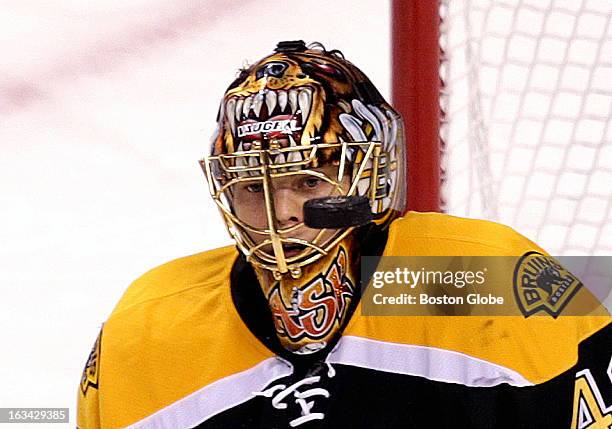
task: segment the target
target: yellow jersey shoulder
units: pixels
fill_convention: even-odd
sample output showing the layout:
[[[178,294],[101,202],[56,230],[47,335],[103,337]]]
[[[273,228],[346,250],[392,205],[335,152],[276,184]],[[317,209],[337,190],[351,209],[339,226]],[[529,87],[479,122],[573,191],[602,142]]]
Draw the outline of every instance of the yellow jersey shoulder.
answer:
[[[99,348],[100,364],[100,391],[93,389],[93,393],[100,396],[100,409],[86,412],[99,419],[103,427],[126,427],[189,395],[218,381],[254,367],[273,355],[248,329],[233,305],[230,284],[230,272],[239,252],[233,247],[225,247],[174,260],[151,270],[132,283],[104,325]],[[85,411],[91,401],[82,394],[80,407]]]
[[[416,212],[408,212],[405,216],[396,220],[390,225],[388,246],[385,250],[385,255],[474,255],[520,255],[530,250],[546,253],[543,249],[533,242],[509,227],[492,221],[458,217],[445,214],[429,212],[424,213]]]
[[[208,284],[212,287],[224,284],[227,280],[231,267],[238,255],[237,249],[233,245],[219,248],[176,259],[152,269],[133,282],[126,291],[113,311],[113,315],[123,311],[132,306],[184,292],[195,287],[201,287]]]

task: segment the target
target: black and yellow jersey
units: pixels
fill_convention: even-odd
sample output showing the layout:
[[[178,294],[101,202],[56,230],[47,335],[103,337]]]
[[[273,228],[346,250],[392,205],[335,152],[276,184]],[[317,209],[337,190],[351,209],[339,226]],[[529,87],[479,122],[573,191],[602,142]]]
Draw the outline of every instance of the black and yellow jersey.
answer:
[[[131,285],[106,322],[85,367],[78,394],[78,428],[317,428],[554,428],[591,429],[612,427],[612,335],[609,315],[600,307],[587,316],[499,317],[364,316],[357,303],[339,338],[322,351],[306,356],[290,354],[278,346],[266,304],[250,268],[234,247],[226,247],[179,259],[151,270]],[[419,255],[520,256],[531,252],[546,253],[541,248],[507,227],[491,222],[458,218],[439,214],[410,213],[392,223],[381,255]],[[578,290],[572,300],[589,291]]]

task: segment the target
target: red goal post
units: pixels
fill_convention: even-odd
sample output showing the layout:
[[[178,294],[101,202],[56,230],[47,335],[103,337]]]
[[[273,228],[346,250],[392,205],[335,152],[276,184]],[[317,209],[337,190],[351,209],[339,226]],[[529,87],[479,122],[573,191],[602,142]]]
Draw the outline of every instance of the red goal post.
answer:
[[[439,99],[440,95],[440,58],[439,29],[440,19],[438,0],[394,0],[392,6],[392,103],[405,119],[408,167],[407,184],[407,201],[409,210],[422,211],[440,211],[440,182],[441,178],[440,157],[441,144],[439,127],[441,115]]]

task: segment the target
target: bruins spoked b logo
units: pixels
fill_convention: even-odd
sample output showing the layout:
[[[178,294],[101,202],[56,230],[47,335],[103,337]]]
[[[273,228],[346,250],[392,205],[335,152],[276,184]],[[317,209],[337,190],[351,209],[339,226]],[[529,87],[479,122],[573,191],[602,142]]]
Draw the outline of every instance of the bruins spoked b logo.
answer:
[[[581,281],[560,265],[554,258],[533,251],[525,254],[519,259],[514,272],[514,291],[517,302],[521,311],[525,316],[529,316],[540,311],[544,311],[556,318],[582,285]]]

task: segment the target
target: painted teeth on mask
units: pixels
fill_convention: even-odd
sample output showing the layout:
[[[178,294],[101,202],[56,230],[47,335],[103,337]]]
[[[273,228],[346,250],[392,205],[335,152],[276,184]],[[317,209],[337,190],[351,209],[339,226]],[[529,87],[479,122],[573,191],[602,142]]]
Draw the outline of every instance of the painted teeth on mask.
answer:
[[[261,111],[261,108],[263,104],[264,100],[264,94],[260,93],[254,96],[253,95],[253,99],[251,107],[257,119],[258,118],[259,120],[259,115]]]
[[[248,98],[245,98],[242,108],[242,116],[245,118],[247,118],[251,107],[252,99],[251,97],[246,97]]]
[[[236,135],[238,125],[242,121],[249,118],[251,111],[254,112],[252,118],[263,120],[260,116],[264,102],[267,108],[267,118],[271,117],[275,114],[296,114],[299,109],[301,115],[302,123],[306,123],[312,107],[312,90],[309,88],[304,88],[300,90],[292,89],[288,91],[282,90],[275,91],[271,90],[245,97],[234,97],[227,102],[225,112],[233,134]],[[288,154],[291,159],[302,158],[301,153]]]
[[[278,105],[279,103],[281,113],[284,113],[285,109],[286,108],[288,99],[287,92],[283,90],[279,90],[277,95],[278,99]]]
[[[240,120],[242,116],[242,107],[243,109],[244,100],[243,98],[239,98],[236,103],[235,109],[235,113],[234,117],[236,122],[236,126]]]
[[[301,113],[302,120],[302,124],[306,124],[307,119],[310,111],[311,105],[312,95],[310,89],[305,88],[301,90],[298,97],[299,105]]]
[[[239,167],[247,167],[247,159],[244,159],[246,158],[242,156],[238,156],[236,159],[236,166]],[[241,152],[244,150],[242,142],[237,146],[236,152]],[[243,174],[244,176],[244,173],[240,173]]]
[[[297,90],[293,89],[289,91],[288,97],[291,110],[291,114],[295,114],[297,109],[298,103],[297,99],[298,95]]]
[[[272,113],[276,107],[277,101],[277,94],[273,91],[270,90],[266,92],[265,99],[266,104],[268,112],[268,117],[272,116]]]
[[[245,167],[247,166],[247,162],[245,158],[243,156],[239,156],[237,157],[236,158],[236,166],[239,167]],[[240,152],[244,150],[243,149],[242,143],[240,143],[237,148],[236,152]]]
[[[248,159],[248,166],[251,167],[255,167],[259,165],[259,163],[256,157],[254,156],[249,156]],[[255,176],[259,175],[259,172],[256,170],[248,172],[251,176]]]
[[[236,125],[234,119],[236,100],[236,98],[232,98],[227,102],[226,107],[226,113],[227,121],[230,125],[231,129],[233,135],[236,135]]]
[[[298,162],[302,160],[301,157],[300,152],[290,152],[289,154],[288,152],[286,159],[288,163]]]
[[[282,154],[277,155],[277,156],[274,162],[277,164],[284,164],[286,162],[285,157],[285,155],[281,153]]]
[[[287,153],[287,157],[286,158],[287,162],[297,162],[302,161],[302,155],[300,151],[292,151]],[[291,134],[288,134],[288,138],[290,143],[289,147],[297,147],[297,143],[296,142]]]

